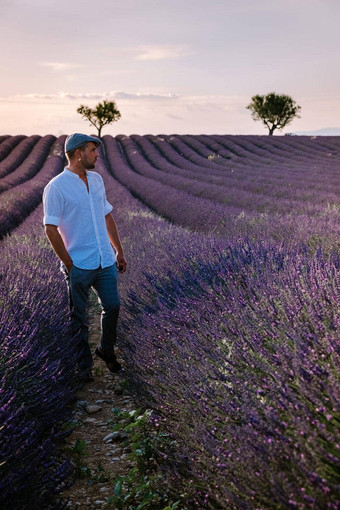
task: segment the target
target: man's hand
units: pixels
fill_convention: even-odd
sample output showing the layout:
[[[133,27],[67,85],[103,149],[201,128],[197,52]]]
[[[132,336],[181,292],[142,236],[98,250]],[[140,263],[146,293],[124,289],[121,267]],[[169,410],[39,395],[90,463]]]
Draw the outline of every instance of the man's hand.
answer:
[[[120,273],[124,273],[125,272],[127,267],[127,263],[125,259],[124,254],[118,253],[117,253],[116,258],[116,262],[118,270]]]
[[[126,271],[127,263],[124,256],[124,252],[120,240],[116,224],[111,214],[109,212],[105,217],[106,225],[110,241],[116,253],[116,261],[117,267],[119,272],[122,273]]]
[[[65,265],[67,273],[69,274],[73,265],[73,262],[70,263],[66,264],[68,265]]]

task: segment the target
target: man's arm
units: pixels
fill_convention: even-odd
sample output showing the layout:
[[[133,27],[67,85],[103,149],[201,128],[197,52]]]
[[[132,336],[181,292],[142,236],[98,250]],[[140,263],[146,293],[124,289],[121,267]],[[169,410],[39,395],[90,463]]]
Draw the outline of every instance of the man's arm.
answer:
[[[105,217],[106,225],[110,241],[116,252],[117,265],[120,269],[120,272],[125,272],[126,270],[127,263],[125,259],[124,253],[119,236],[117,227],[115,222],[110,212]]]
[[[69,272],[73,264],[73,262],[69,254],[66,249],[65,245],[56,225],[47,224],[45,227],[45,232],[55,252],[60,259],[64,264],[66,268],[67,272]]]

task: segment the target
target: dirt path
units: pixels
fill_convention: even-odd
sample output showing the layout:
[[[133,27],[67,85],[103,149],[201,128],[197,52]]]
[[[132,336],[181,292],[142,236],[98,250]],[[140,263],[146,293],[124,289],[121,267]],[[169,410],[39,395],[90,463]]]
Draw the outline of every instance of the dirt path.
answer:
[[[121,437],[108,438],[112,430],[112,425],[115,421],[115,411],[131,411],[136,409],[132,398],[124,388],[124,375],[111,374],[103,361],[95,357],[93,371],[95,381],[85,385],[77,394],[74,419],[76,423],[76,429],[67,440],[67,447],[75,449],[76,444],[78,453],[73,453],[74,460],[79,478],[72,487],[62,493],[63,497],[68,500],[68,509],[104,509],[107,500],[113,493],[115,478],[120,475],[126,475],[132,466],[128,458],[129,448]],[[92,351],[96,347],[100,333],[99,314],[91,308],[90,315],[90,342]],[[114,508],[113,504],[110,508]]]

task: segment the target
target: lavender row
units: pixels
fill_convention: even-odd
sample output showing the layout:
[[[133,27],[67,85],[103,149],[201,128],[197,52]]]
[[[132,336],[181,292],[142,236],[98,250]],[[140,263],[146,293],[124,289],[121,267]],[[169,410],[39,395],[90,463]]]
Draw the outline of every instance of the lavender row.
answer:
[[[310,180],[306,183],[306,172],[311,180],[317,178],[319,183],[331,190],[331,186],[338,185],[337,172],[337,164],[329,165],[329,158],[325,156],[322,161],[322,165],[317,165],[306,149],[304,161],[287,152],[285,166],[281,166],[272,156],[270,150],[266,150],[261,157],[254,158],[251,149],[250,137],[244,137],[246,141],[242,149],[238,146],[243,137],[237,136],[233,137],[194,136],[183,135],[169,136],[162,136],[144,137],[151,141],[168,160],[185,170],[195,172],[199,177],[204,179],[213,175],[227,180],[234,179],[241,186],[250,182],[259,182],[264,183],[268,180],[282,185],[282,179],[301,183],[308,186]],[[228,139],[228,151],[222,144],[215,141],[216,138],[223,140]],[[232,153],[229,149],[230,143],[238,148],[238,152]],[[326,167],[326,179],[322,171]],[[230,139],[237,139],[237,143]],[[209,147],[206,145],[210,139]],[[196,164],[191,164],[194,159]],[[316,183],[312,182],[311,187]],[[334,181],[329,184],[329,180]]]
[[[202,141],[210,143],[213,141],[223,145],[224,147],[229,148],[231,143],[233,147],[235,147],[250,153],[251,157],[256,158],[268,157],[280,163],[289,162],[293,156],[295,160],[307,161],[312,158],[319,163],[326,162],[332,163],[330,156],[329,147],[325,146],[321,139],[322,137],[317,140],[311,140],[306,137],[301,137],[295,138],[282,136],[270,138],[267,136],[245,136],[240,135],[236,136],[214,135],[209,136],[205,135],[198,138]],[[335,138],[330,143],[333,149],[333,154],[337,160],[338,143]]]
[[[103,137],[105,152],[109,166],[114,177],[125,186],[128,188],[131,193],[137,197],[150,208],[171,221],[185,227],[194,228],[199,224],[204,231],[210,232],[210,230],[222,234],[226,232],[226,224],[231,225],[232,219],[242,213],[242,210],[236,207],[225,208],[219,204],[213,203],[208,200],[195,197],[183,191],[173,189],[168,186],[137,174],[131,170],[124,157],[121,151],[117,140],[108,135]]]
[[[336,194],[317,191],[303,190],[281,184],[280,188],[274,187],[269,183],[259,191],[258,185],[236,185],[227,180],[222,184],[208,183],[198,179],[191,179],[181,176],[174,166],[165,164],[166,172],[160,171],[163,160],[150,150],[142,154],[134,142],[135,137],[117,136],[128,162],[133,170],[145,176],[180,190],[185,191],[193,195],[223,204],[232,204],[246,211],[264,211],[268,213],[278,212],[283,213],[289,213],[303,206],[304,214],[319,213],[321,204],[337,203],[338,198]]]
[[[10,138],[10,135],[1,135],[0,138],[0,146],[6,139]]]
[[[200,136],[194,137],[193,143],[191,137],[173,136],[167,136],[165,140],[179,153],[186,158],[194,162],[198,167],[206,165],[207,158],[212,166],[213,166],[221,172],[226,168],[228,169],[232,168],[249,169],[249,160],[250,152],[243,150],[239,147],[232,152],[229,147],[226,151],[220,147],[216,149],[216,144],[214,144],[210,147],[205,146],[202,142]],[[252,168],[256,168],[260,165],[262,168],[263,164],[263,160],[260,158],[252,158],[251,161]],[[268,157],[267,161],[272,160]],[[190,138],[190,144],[188,143]]]
[[[0,367],[2,422],[3,428],[0,438],[0,506],[5,510],[34,510],[38,507],[56,509],[64,508],[62,490],[70,484],[72,469],[69,459],[60,457],[60,444],[71,429],[65,425],[71,418],[73,398],[77,387],[74,372],[76,365],[76,341],[71,336],[68,325],[68,299],[62,275],[59,270],[56,256],[52,251],[44,234],[42,224],[43,206],[39,206],[11,235],[1,241],[0,250],[2,263],[1,270],[0,300],[2,305],[0,312],[0,341],[3,362]],[[149,214],[137,201],[132,208],[124,205],[125,211],[134,222],[133,214]],[[53,144],[52,157],[63,161],[63,137]],[[114,183],[101,160],[97,167],[106,177],[109,192]],[[119,190],[120,203],[123,196],[133,201],[130,194],[124,189]]]
[[[158,137],[148,138],[144,136],[132,135],[130,138],[134,141],[146,159],[156,168],[165,172],[199,181],[203,183],[210,183],[215,185],[230,186],[237,186],[247,190],[251,190],[253,185],[252,183],[253,177],[245,180],[243,175],[237,172],[218,169],[216,171],[216,165],[213,160],[208,157],[212,153],[209,151],[203,166],[192,165],[189,159],[184,158],[184,156],[180,154],[168,143],[163,143],[166,139]],[[120,142],[128,138],[121,135],[116,137]],[[259,178],[255,175],[255,180],[256,186]]]
[[[22,163],[32,150],[41,137],[38,135],[33,135],[26,138],[19,143],[10,153],[6,158],[1,161],[0,166],[0,178],[3,178],[15,169]]]
[[[233,244],[229,246],[195,238],[189,239],[173,230],[166,243],[165,233],[160,225],[158,232],[152,231],[152,238],[159,240],[162,250],[158,255],[149,237],[138,239],[139,250],[153,257],[153,269],[138,281],[138,291],[131,291],[122,331],[126,360],[136,390],[155,410],[176,436],[178,443],[178,470],[169,474],[169,485],[180,487],[183,474],[192,482],[186,488],[201,487],[203,492],[194,497],[199,508],[305,508],[336,509],[339,504],[336,473],[339,468],[337,416],[339,412],[339,380],[340,328],[338,310],[339,258],[327,259],[320,254],[311,259],[302,252],[289,252],[259,245]]]
[[[278,158],[273,155],[271,151],[266,150],[259,154],[253,150],[253,145],[247,140],[245,148],[240,139],[242,137],[222,137],[201,135],[196,137],[188,136],[179,138],[195,150],[204,157],[212,151],[213,161],[225,167],[238,166],[257,168],[259,166],[268,173],[272,171],[273,166],[280,164],[283,168],[290,167],[290,162],[286,162],[287,154],[282,157]],[[271,168],[266,168],[267,164]]]
[[[261,164],[255,168],[253,162],[250,152],[246,152],[244,160],[245,165],[242,169],[233,164],[230,167],[229,171],[233,175],[239,177],[238,185],[245,189],[249,189],[249,183],[253,190],[285,197],[291,197],[297,200],[308,200],[314,203],[322,203],[326,204],[338,201],[337,195],[340,191],[340,183],[338,177],[338,164],[334,164],[330,165],[326,158],[316,164],[315,160],[307,150],[305,160],[301,160],[293,155],[288,153],[286,167],[282,166],[275,161],[270,159],[270,152],[265,151],[266,159],[264,155]],[[218,155],[213,156],[214,160],[219,160],[219,153],[215,153]],[[195,137],[195,144],[199,143],[197,139],[201,139],[203,137]],[[249,143],[247,136],[245,146]],[[237,137],[238,142],[242,137]]]
[[[62,508],[62,504],[53,503],[54,499],[68,483],[72,471],[70,462],[60,456],[60,443],[71,430],[64,425],[71,417],[71,404],[75,394],[76,343],[71,338],[68,323],[68,299],[64,284],[57,268],[57,261],[45,237],[42,226],[42,207],[40,206],[12,235],[3,240],[0,246],[1,261],[0,312],[0,337],[2,362],[0,366],[2,423],[0,439],[0,507],[5,510],[34,510],[38,508]]]
[[[49,156],[41,169],[33,178],[6,191],[1,196],[0,219],[0,239],[21,223],[30,212],[38,205],[41,200],[43,189],[51,178],[61,171],[64,163],[63,144],[65,139],[65,135],[61,135],[54,143]]]
[[[228,137],[228,143],[224,146],[223,146],[210,137],[202,135],[197,137],[185,136],[171,137],[171,143],[179,150],[184,151],[185,155],[189,151],[188,146],[196,152],[197,151],[196,160],[199,165],[200,158],[203,158],[202,163],[205,158],[208,158],[218,165],[228,168],[232,165],[233,166],[248,167],[250,159],[253,168],[257,168],[259,165],[263,166],[269,163],[274,164],[273,156],[267,152],[263,158],[253,153],[248,149],[247,151],[240,145]]]
[[[253,145],[251,141],[253,137],[247,137],[235,136],[233,137],[200,135],[202,136],[187,136],[171,137],[170,141],[173,144],[178,143],[177,138],[182,142],[183,141],[202,156],[202,165],[204,162],[204,158],[209,157],[212,161],[217,163],[228,169],[242,169],[243,178],[247,179],[254,177],[254,170],[256,169],[255,175],[260,174],[262,178],[273,180],[279,183],[283,176],[286,178],[296,180],[301,172],[304,173],[303,179],[305,179],[307,173],[309,178],[315,178],[318,174],[310,170],[320,169],[327,168],[327,175],[337,183],[337,162],[329,159],[328,154],[323,155],[317,162],[311,152],[306,148],[302,147],[302,156],[296,154],[288,149],[283,158],[277,159],[272,152],[272,144],[265,141],[261,142],[265,148],[260,156],[252,152]],[[230,146],[237,147],[236,153],[230,156]],[[183,143],[181,144],[182,150],[186,150],[186,154],[190,154],[187,148],[185,149]],[[299,169],[298,176],[296,171],[297,167]],[[282,144],[282,139],[278,143]],[[211,155],[207,154],[210,150]]]
[[[299,242],[305,242],[313,249],[320,243],[328,248],[333,247],[339,242],[340,228],[337,218],[338,212],[337,208],[330,205],[319,209],[318,214],[310,215],[303,210],[303,206],[293,214],[268,214],[264,212],[249,212],[232,204],[228,207],[206,199],[195,197],[183,191],[175,189],[146,177],[142,177],[131,170],[122,153],[117,140],[106,135],[103,139],[109,165],[114,176],[136,196],[152,209],[172,222],[195,231],[210,233],[229,239],[247,237],[254,239],[265,239],[289,244]]]
[[[339,401],[337,374],[339,359],[339,326],[338,310],[339,261],[337,257],[326,259],[319,252],[312,260],[303,252],[268,247],[237,244],[228,247],[223,243],[189,233],[160,221],[145,213],[126,214],[126,195],[121,205],[122,189],[115,184],[107,190],[109,199],[120,204],[117,215],[132,261],[129,277],[129,309],[124,311],[124,321],[121,333],[126,360],[137,390],[171,425],[172,432],[177,431],[176,437],[181,439],[181,469],[187,465],[187,476],[206,489],[209,496],[205,503],[201,494],[195,495],[196,503],[208,508],[218,504],[232,508],[253,508],[265,500],[268,508],[293,504],[322,508],[337,508],[337,485],[330,474],[327,480],[322,474],[330,463],[338,462],[336,446],[338,435],[336,423]],[[235,489],[228,491],[227,472]],[[176,480],[168,479],[171,485],[180,483],[183,473]],[[312,398],[316,408],[311,411],[308,398]],[[326,422],[328,426],[326,441],[323,433]],[[248,413],[244,418],[241,403]],[[228,461],[231,469],[222,463]]]
[[[148,406],[152,406],[177,440],[178,460],[167,473],[170,487],[189,491],[194,506],[201,508],[289,508],[338,508],[337,484],[329,464],[336,470],[339,463],[336,447],[339,437],[336,421],[339,405],[338,379],[339,353],[339,260],[337,256],[327,258],[319,252],[311,258],[302,250],[289,251],[268,245],[239,242],[229,243],[191,233],[158,219],[139,206],[135,199],[129,198],[124,189],[105,175],[108,197],[115,207],[115,217],[123,237],[129,262],[129,273],[121,278],[123,302],[120,345],[134,388]]]
[[[0,161],[4,160],[17,145],[27,137],[23,135],[17,135],[15,136],[11,136],[4,139],[0,146]]]
[[[205,136],[203,135],[198,137],[197,141],[206,147],[208,147],[213,150],[222,151],[224,150],[227,158],[228,158],[228,152],[233,155],[259,162],[261,164],[274,162],[283,166],[285,166],[288,157],[288,168],[289,166],[289,153],[283,149],[279,151],[262,137],[258,141],[258,137],[226,136]]]
[[[39,140],[33,148],[31,152],[17,168],[8,175],[0,180],[0,193],[29,179],[30,179],[39,171],[48,155],[53,143],[57,139],[52,135],[46,135]]]
[[[321,184],[324,192],[332,193],[334,190],[334,184],[338,181],[330,182],[324,176],[320,170],[322,166],[317,167],[318,172],[314,172],[315,166],[315,162],[310,156],[306,161],[302,162],[292,154],[285,155],[285,159],[283,163],[274,158],[270,150],[263,150],[263,154],[255,162],[249,141],[249,137],[246,137],[243,153],[238,155],[225,157],[224,155],[226,150],[222,144],[215,141],[219,137],[206,136],[181,136],[180,138],[188,145],[200,153],[205,154],[210,152],[209,158],[213,161],[221,165],[225,168],[225,175],[236,180],[238,185],[245,188],[265,192],[273,188],[280,188],[280,193],[291,195],[294,190],[296,194],[307,191],[309,192],[314,190],[317,184]],[[237,145],[241,143],[242,137],[237,136]],[[332,177],[331,172],[327,171],[327,177]],[[231,141],[228,137],[228,147]],[[308,173],[308,179],[306,179],[306,173]],[[220,137],[222,140],[226,137]]]
[[[244,178],[237,173],[227,173],[223,168],[223,171],[211,160],[207,157],[202,167],[192,163],[189,158],[185,158],[184,155],[176,151],[164,137],[156,137],[132,135],[130,138],[134,141],[146,159],[156,168],[165,172],[189,178],[200,182],[218,185],[225,185],[228,183],[233,183],[233,185],[239,185],[244,182]],[[121,135],[115,138],[120,141],[127,138]]]
[[[244,205],[239,203],[235,197],[228,199],[228,194],[230,195],[237,190],[210,183],[205,183],[198,179],[193,179],[181,176],[180,172],[175,172],[176,168],[172,164],[171,169],[171,173],[161,171],[162,165],[162,157],[157,158],[157,153],[151,154],[148,151],[148,156],[144,156],[136,145],[131,137],[123,136],[115,137],[119,142],[125,157],[131,169],[143,176],[164,184],[173,188],[181,190],[193,195],[223,203],[234,202],[236,206],[244,207]],[[149,163],[149,159],[159,167],[157,168]],[[163,165],[168,169],[168,164]],[[238,193],[238,199],[240,198]]]
[[[177,145],[178,137],[162,135],[160,136],[146,135],[145,138],[154,144],[160,152],[160,153],[164,155],[166,159],[178,167],[183,169],[201,173],[208,172],[214,173],[219,176],[221,175],[221,169],[215,162],[210,160],[208,157],[202,158],[198,155],[188,149],[188,147]]]
[[[281,168],[268,156],[260,160],[255,164],[250,152],[245,150],[243,156],[226,160],[221,156],[223,150],[211,153],[211,149],[199,149],[203,147],[200,136],[191,137],[177,136],[163,136],[161,137],[148,137],[168,160],[182,168],[185,174],[190,178],[195,177],[208,182],[213,178],[217,185],[217,178],[220,183],[235,185],[246,190],[265,193],[272,189],[280,196],[296,194],[298,198],[299,193],[310,194],[314,193],[314,200],[320,198],[315,190],[315,186],[321,186],[324,191],[322,197],[327,193],[334,194],[339,188],[339,180],[337,176],[338,167],[325,170],[324,166],[316,166],[311,158],[306,162],[301,163],[291,157],[290,162],[290,168]],[[207,169],[207,157],[213,167]],[[192,165],[191,160],[195,157],[196,165]],[[217,165],[221,169],[216,171]],[[323,202],[327,202],[326,196]],[[216,146],[212,147],[217,150]]]
[[[305,157],[306,153],[311,154],[313,158],[323,160],[328,159],[331,164],[334,159],[339,161],[339,140],[337,136],[318,137],[314,136],[310,137],[306,136],[292,137],[276,137],[270,140],[266,140],[267,137],[253,136],[255,137],[247,137],[243,135],[239,139],[254,139],[254,143],[263,147],[267,147],[268,142],[270,142],[271,150],[283,153],[285,151],[289,152],[294,151],[297,156],[299,152],[302,158]]]
[[[325,150],[318,151],[318,158],[313,155],[313,147],[303,143],[303,140],[299,140],[296,144],[299,150],[294,152],[287,143],[285,157],[287,162],[286,167],[283,173],[293,178],[296,167],[310,179],[320,176],[320,169],[326,172],[328,178],[337,184],[337,172],[339,160],[336,156],[338,149],[335,143],[332,154]],[[270,143],[261,140],[260,144],[263,149],[263,157],[269,157],[267,170],[268,176],[273,169],[275,174],[282,166],[276,164],[275,159],[271,160],[274,144],[280,145],[284,154],[284,145],[281,139]],[[252,146],[251,137],[236,137],[238,143],[242,143],[246,151],[248,151],[248,162],[252,161],[250,151]],[[213,139],[218,141],[222,146],[226,146],[226,137],[215,135]],[[320,179],[320,183],[324,182]]]
[[[176,137],[146,137],[133,135],[131,136],[147,159],[157,168],[163,171],[201,181],[218,185],[226,185],[237,186],[245,190],[262,191],[266,191],[268,184],[268,178],[262,165],[261,171],[255,171],[254,162],[250,159],[244,161],[244,164],[240,165],[234,161],[228,168],[223,164],[224,168],[219,167],[220,158],[219,154],[212,153],[209,149],[202,149],[203,145],[198,140],[199,136],[177,136],[193,149],[204,154],[204,159],[201,166],[191,164],[190,159],[190,152],[186,152],[187,159],[183,153],[177,152],[170,142]],[[271,174],[270,183],[275,179],[275,175]],[[281,187],[283,185],[281,175],[280,180]],[[121,137],[116,137],[120,140]]]

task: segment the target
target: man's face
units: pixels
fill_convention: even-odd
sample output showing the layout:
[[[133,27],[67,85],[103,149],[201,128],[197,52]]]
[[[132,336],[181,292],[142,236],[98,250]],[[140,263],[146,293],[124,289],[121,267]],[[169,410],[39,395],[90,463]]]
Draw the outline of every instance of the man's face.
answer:
[[[89,142],[85,147],[85,149],[80,151],[80,156],[81,162],[85,169],[88,170],[94,169],[95,167],[96,162],[99,156],[99,153],[98,153],[96,144],[93,142]]]

